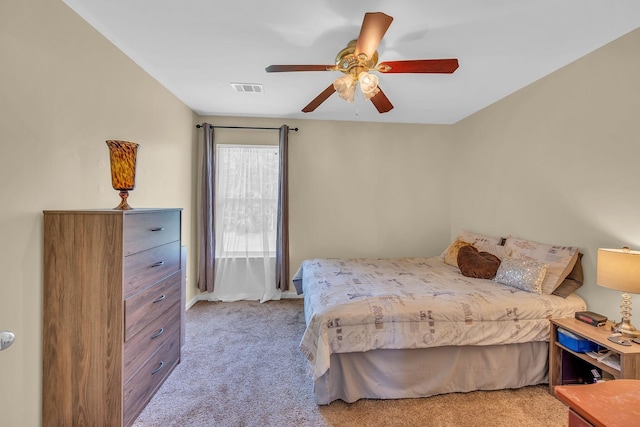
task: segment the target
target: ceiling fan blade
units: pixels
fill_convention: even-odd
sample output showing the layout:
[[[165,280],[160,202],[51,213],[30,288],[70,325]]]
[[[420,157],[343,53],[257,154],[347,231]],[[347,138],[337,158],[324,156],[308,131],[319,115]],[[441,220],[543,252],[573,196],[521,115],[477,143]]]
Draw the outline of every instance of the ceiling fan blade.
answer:
[[[313,111],[336,91],[334,87],[333,83],[328,87],[321,93],[315,98],[306,106],[301,111],[307,113]]]
[[[362,53],[366,54],[368,59],[372,58],[387,30],[393,21],[392,17],[380,12],[370,12],[365,14],[356,45],[355,52],[356,57]]]
[[[378,86],[379,92],[370,99],[371,101],[379,112],[380,113],[385,113],[389,111],[394,108],[394,107],[389,100],[382,90]]]
[[[271,65],[266,68],[266,72],[281,72],[304,71],[332,71],[336,70],[336,65]]]
[[[453,73],[458,67],[458,59],[426,59],[424,60],[415,60],[393,61],[389,61],[378,64],[377,69],[379,72],[386,73]]]

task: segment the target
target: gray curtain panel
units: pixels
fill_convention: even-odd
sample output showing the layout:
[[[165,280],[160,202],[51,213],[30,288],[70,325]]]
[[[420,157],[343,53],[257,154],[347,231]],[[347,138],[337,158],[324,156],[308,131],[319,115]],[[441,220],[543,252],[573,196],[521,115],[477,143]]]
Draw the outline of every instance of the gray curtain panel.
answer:
[[[215,239],[214,216],[215,169],[214,129],[211,124],[204,123],[203,156],[200,205],[201,227],[199,234],[198,289],[203,292],[213,292],[214,288],[215,268]]]
[[[286,125],[282,125],[279,131],[279,173],[278,196],[277,226],[276,249],[276,269],[275,273],[276,277],[276,288],[282,291],[287,291],[289,288],[289,248],[288,213],[289,209],[288,198],[288,139],[289,127]]]

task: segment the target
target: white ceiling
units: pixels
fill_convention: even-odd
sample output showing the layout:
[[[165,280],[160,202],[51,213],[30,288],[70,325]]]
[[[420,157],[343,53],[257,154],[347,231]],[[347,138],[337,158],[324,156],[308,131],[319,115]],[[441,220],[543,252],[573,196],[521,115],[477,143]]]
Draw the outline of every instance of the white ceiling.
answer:
[[[640,26],[640,0],[371,0],[367,1],[319,0],[309,2],[295,0],[63,0],[68,5],[171,92],[200,115],[289,118],[406,123],[452,124]],[[380,86],[396,108],[381,115],[371,103],[356,95],[355,103],[348,103],[334,94],[312,113],[302,113],[301,109],[342,74],[338,72],[309,72],[265,73],[265,67],[272,64],[333,64],[337,53],[358,36],[364,13],[380,11],[392,16],[394,20],[378,49],[380,61],[416,59],[458,58],[461,67],[453,74],[379,74]],[[238,93],[230,86],[232,82],[264,84],[264,94]]]

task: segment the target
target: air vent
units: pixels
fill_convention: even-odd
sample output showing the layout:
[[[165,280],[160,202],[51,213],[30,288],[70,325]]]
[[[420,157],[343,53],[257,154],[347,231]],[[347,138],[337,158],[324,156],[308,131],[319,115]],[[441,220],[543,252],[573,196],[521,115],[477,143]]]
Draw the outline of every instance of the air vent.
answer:
[[[242,93],[264,93],[264,89],[262,84],[248,83],[233,83],[232,81],[231,85],[237,92]]]

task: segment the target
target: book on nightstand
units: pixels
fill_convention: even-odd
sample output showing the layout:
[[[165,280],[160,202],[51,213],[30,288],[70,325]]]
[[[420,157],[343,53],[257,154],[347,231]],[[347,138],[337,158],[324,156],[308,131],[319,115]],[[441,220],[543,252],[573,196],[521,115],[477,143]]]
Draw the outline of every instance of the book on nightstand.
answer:
[[[579,312],[575,312],[575,317],[576,319],[596,327],[605,325],[607,321],[607,317],[590,311],[581,311]]]

